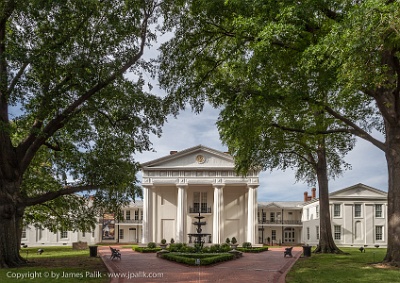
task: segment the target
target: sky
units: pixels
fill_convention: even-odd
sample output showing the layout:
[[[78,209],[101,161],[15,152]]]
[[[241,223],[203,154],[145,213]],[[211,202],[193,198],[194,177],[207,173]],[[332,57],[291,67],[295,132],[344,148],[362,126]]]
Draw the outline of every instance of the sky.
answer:
[[[145,162],[169,155],[171,150],[175,150],[179,151],[199,145],[201,145],[225,152],[229,149],[220,141],[216,122],[220,111],[207,104],[204,109],[199,115],[192,112],[190,107],[180,113],[176,118],[170,117],[164,126],[161,138],[154,137],[150,140],[153,144],[154,152],[147,152],[135,156],[135,159],[140,162]],[[330,180],[329,187],[330,192],[342,189],[361,183],[387,192],[388,182],[387,166],[384,152],[378,149],[367,141],[358,139],[355,148],[346,156],[345,161],[352,165],[352,170],[345,171],[342,175],[334,180]],[[271,171],[261,172],[259,181],[260,185],[258,189],[258,201],[302,201],[304,197],[304,192],[307,191],[311,195],[311,186],[302,182],[296,182],[294,171],[290,170],[283,171],[279,170]],[[158,57],[158,47],[173,35],[167,34],[158,38],[158,41],[149,49],[145,51],[144,58],[146,59]],[[162,96],[166,94],[158,88],[157,83],[148,78],[154,86],[152,92]],[[138,176],[140,181],[141,176],[140,173]]]
[[[200,144],[224,152],[228,150],[222,143],[219,138],[218,130],[216,126],[219,110],[211,108],[208,104],[200,114],[194,114],[190,108],[180,113],[175,120],[172,116],[164,126],[161,138],[154,137],[151,139],[155,152],[147,152],[135,156],[137,161],[141,162],[145,162],[169,155],[171,150],[175,150],[180,151]],[[387,191],[387,184],[388,180],[386,162],[384,153],[371,144],[362,140],[358,140],[354,149],[349,153],[345,159],[353,168],[349,171],[345,171],[343,175],[335,180],[330,180],[329,186],[331,192],[345,188],[360,183],[385,191]],[[311,196],[311,187],[305,183],[301,182],[296,183],[294,171],[288,170],[285,171],[277,170],[275,171],[261,172],[259,181],[260,185],[258,189],[258,201],[302,201],[306,190]]]

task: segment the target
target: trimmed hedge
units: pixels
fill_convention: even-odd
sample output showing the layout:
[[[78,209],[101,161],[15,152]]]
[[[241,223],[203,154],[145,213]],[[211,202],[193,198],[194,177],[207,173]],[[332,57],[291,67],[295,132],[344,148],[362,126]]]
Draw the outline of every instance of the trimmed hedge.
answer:
[[[189,265],[196,265],[196,259],[200,259],[200,265],[203,266],[214,264],[220,262],[231,260],[235,258],[236,257],[232,254],[227,253],[217,254],[195,254],[175,253],[166,253],[161,255],[161,259],[162,258],[172,261]]]
[[[235,249],[242,252],[254,253],[258,253],[266,251],[268,251],[268,247],[255,247],[247,248],[239,247]]]
[[[134,248],[135,251],[143,253],[154,253],[159,251],[162,249],[159,247],[154,248],[142,247],[138,247]]]

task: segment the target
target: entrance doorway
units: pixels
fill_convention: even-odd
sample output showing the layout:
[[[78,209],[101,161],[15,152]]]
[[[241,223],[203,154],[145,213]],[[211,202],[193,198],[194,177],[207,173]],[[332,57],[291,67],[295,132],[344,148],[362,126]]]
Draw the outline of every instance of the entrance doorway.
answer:
[[[137,243],[137,233],[136,228],[129,228],[129,238],[128,236],[129,242],[136,243]]]
[[[285,228],[284,231],[284,242],[291,243],[295,242],[295,229],[293,228]]]

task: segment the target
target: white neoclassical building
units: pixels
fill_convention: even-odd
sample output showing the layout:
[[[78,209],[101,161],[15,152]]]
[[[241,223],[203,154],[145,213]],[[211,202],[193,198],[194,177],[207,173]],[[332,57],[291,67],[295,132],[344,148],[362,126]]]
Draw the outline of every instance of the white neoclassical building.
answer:
[[[200,211],[205,223],[202,227],[202,233],[208,234],[205,239],[206,243],[222,243],[228,238],[236,237],[239,244],[250,242],[254,245],[260,244],[279,245],[318,244],[320,231],[319,202],[315,188],[311,189],[311,196],[306,191],[302,200],[294,201],[257,202],[257,190],[259,186],[259,172],[251,172],[245,177],[237,176],[234,171],[234,160],[229,154],[200,145],[180,151],[171,151],[169,155],[142,164],[143,178],[142,176],[143,199],[132,202],[121,210],[122,219],[116,219],[113,215],[106,213],[100,218],[94,231],[84,233],[80,231],[63,231],[55,233],[33,227],[24,227],[22,235],[22,243],[32,246],[51,245],[70,245],[74,242],[83,241],[89,244],[102,243],[137,243],[146,244],[150,242],[160,243],[162,239],[189,244],[193,241],[188,234],[194,234],[196,227],[194,223]],[[387,193],[363,184],[356,184],[330,194],[331,223],[334,240],[338,246],[387,246]]]
[[[387,193],[383,191],[361,184],[357,184],[352,186],[330,193],[330,210],[333,238],[338,246],[374,246],[387,247]],[[320,219],[319,212],[319,202],[317,198],[303,204],[302,227],[303,234],[302,236],[303,242],[312,245],[318,244]]]
[[[245,177],[238,177],[234,171],[234,162],[231,155],[200,145],[181,151],[171,151],[170,155],[151,161],[142,164],[143,176],[143,228],[142,243],[153,242],[159,242],[163,239],[173,239],[177,242],[187,243],[191,241],[187,234],[195,233],[195,217],[200,212],[206,223],[202,228],[204,233],[210,234],[208,243],[219,243],[224,242],[226,238],[236,237],[239,242],[246,242],[257,243],[257,189],[259,185],[259,172],[252,171]]]

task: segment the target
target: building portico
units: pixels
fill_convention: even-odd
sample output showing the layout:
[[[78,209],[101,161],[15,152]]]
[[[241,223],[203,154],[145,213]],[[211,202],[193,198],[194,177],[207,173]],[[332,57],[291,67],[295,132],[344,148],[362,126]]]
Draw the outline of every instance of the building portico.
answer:
[[[200,212],[207,224],[202,226],[203,232],[211,235],[204,242],[209,243],[224,243],[226,238],[236,237],[239,242],[250,242],[256,245],[257,227],[257,190],[259,183],[258,172],[249,172],[248,176],[242,177],[236,175],[234,169],[234,162],[231,155],[201,145],[178,152],[173,151],[170,155],[142,164],[143,176],[143,232],[142,243],[159,242],[163,239],[169,241],[173,239],[177,242],[190,243],[189,233],[195,233],[194,218]]]

